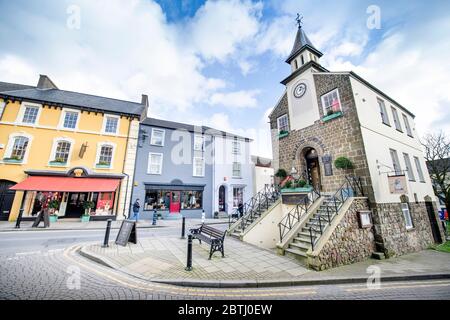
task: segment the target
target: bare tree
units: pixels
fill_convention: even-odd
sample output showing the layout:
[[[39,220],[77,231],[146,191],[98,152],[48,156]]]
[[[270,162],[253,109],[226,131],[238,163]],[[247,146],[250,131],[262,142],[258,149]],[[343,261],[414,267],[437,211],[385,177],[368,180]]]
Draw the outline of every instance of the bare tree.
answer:
[[[427,162],[428,169],[433,182],[433,189],[438,198],[444,202],[448,213],[449,212],[450,206],[450,138],[445,135],[443,131],[436,133],[429,133],[424,136],[422,143],[425,148],[425,158]]]

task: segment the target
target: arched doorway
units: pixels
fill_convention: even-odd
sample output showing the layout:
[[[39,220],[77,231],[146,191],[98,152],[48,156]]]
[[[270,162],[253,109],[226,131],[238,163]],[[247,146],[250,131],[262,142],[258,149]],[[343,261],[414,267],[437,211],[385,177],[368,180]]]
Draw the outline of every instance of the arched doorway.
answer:
[[[218,208],[219,212],[226,212],[226,192],[224,184],[219,187],[218,202]]]
[[[11,181],[5,180],[0,180],[0,220],[3,221],[7,221],[9,218],[10,213],[14,199],[15,195],[15,191],[14,190],[10,190],[8,189],[16,184],[16,183]]]
[[[315,148],[306,148],[304,151],[304,156],[306,163],[306,171],[308,182],[311,186],[313,186],[316,190],[320,190],[321,187],[320,168],[318,153]]]

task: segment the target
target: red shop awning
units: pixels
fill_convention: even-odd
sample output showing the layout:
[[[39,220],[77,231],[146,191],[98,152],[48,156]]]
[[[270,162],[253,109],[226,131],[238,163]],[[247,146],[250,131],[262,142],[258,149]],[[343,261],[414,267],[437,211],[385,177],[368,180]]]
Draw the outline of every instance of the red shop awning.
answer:
[[[112,192],[116,190],[120,182],[120,179],[92,178],[57,177],[47,176],[30,176],[25,180],[10,188],[11,190],[30,191],[39,191],[62,192]]]

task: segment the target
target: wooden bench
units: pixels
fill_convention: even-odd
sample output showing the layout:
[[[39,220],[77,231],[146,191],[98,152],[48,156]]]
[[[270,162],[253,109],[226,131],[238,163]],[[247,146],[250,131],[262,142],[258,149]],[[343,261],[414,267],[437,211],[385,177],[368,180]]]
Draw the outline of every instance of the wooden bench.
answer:
[[[225,236],[227,231],[221,231],[203,223],[199,228],[190,229],[191,235],[192,233],[193,238],[198,239],[200,243],[203,241],[210,244],[210,249],[209,260],[210,260],[214,252],[219,251],[222,253],[222,257],[224,257],[224,244],[223,246]]]

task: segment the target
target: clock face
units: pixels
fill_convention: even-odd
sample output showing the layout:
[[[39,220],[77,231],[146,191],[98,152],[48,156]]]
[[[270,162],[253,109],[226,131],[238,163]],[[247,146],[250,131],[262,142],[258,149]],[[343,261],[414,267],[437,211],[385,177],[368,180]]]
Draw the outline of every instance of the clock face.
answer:
[[[294,96],[297,98],[301,98],[305,93],[307,88],[305,83],[301,83],[297,85],[294,90]]]

